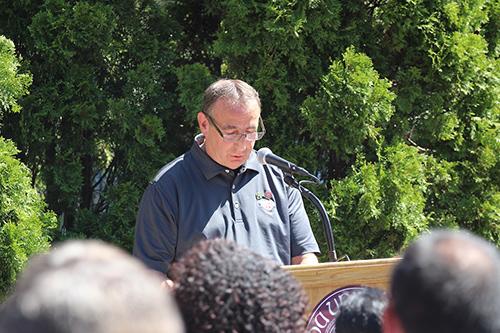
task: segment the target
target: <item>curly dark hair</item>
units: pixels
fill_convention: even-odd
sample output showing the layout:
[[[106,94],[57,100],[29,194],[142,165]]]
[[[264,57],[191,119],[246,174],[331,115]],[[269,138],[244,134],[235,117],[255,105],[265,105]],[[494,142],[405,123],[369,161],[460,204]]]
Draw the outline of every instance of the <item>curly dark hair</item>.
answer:
[[[171,276],[175,284],[174,292],[188,332],[305,332],[305,311],[308,300],[299,282],[276,263],[228,241],[219,239],[202,241],[188,251],[180,261],[172,265],[169,276]]]

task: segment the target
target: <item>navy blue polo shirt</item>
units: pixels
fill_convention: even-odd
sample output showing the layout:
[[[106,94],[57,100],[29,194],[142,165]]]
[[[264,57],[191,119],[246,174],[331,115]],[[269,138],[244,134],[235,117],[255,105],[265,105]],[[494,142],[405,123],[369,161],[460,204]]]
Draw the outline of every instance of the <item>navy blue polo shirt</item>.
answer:
[[[282,171],[273,166],[259,164],[254,150],[245,164],[236,171],[225,168],[211,159],[200,146],[204,138],[199,134],[190,150],[162,168],[147,188],[142,198],[137,216],[133,254],[152,269],[166,273],[171,262],[176,260],[195,243],[204,239],[224,238],[246,247],[263,256],[273,259],[283,265],[290,265],[292,257],[319,251],[299,191],[284,184]]]

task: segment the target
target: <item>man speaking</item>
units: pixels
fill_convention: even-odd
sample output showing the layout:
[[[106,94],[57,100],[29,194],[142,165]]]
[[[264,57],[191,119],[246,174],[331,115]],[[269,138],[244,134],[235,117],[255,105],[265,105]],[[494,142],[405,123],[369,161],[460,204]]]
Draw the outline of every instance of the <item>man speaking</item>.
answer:
[[[211,84],[205,91],[202,111],[198,113],[197,118],[201,134],[197,135],[190,150],[163,167],[148,186],[142,198],[137,216],[133,254],[149,267],[165,274],[171,262],[176,260],[195,243],[204,239],[224,238],[246,247],[261,255],[275,260],[282,265],[318,263],[316,253],[320,251],[315,239],[299,192],[284,183],[282,171],[276,167],[259,163],[254,148],[255,141],[263,137],[265,130],[261,115],[261,104],[259,96],[255,89],[243,81],[222,79]]]

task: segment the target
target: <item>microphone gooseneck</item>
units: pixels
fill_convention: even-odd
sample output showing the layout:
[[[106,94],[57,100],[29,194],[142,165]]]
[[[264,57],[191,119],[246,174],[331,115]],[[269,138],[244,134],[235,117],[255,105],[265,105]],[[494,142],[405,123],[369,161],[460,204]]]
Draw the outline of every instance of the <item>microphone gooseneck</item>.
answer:
[[[268,164],[273,165],[281,169],[284,173],[284,181],[290,186],[298,189],[302,196],[312,202],[313,205],[318,209],[326,238],[328,249],[328,257],[331,262],[336,262],[337,258],[332,228],[328,215],[324,206],[316,195],[303,186],[293,178],[292,174],[296,174],[314,179],[319,184],[319,179],[304,169],[276,155],[268,148],[264,147],[257,151],[257,158],[260,163],[264,165]]]
[[[273,165],[279,168],[286,173],[289,173],[311,178],[319,184],[319,179],[313,175],[305,169],[298,166],[275,154],[269,148],[265,147],[257,150],[257,159],[261,164],[266,165],[266,164]]]

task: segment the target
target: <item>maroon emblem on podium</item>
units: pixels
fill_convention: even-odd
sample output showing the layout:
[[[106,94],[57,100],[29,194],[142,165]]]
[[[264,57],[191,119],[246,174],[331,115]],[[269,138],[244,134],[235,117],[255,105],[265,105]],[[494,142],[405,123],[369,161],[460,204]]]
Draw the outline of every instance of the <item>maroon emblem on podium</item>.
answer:
[[[323,298],[314,308],[308,319],[306,333],[335,333],[335,321],[338,315],[340,305],[345,297],[354,292],[365,289],[367,287],[359,286],[347,286],[335,290]]]

